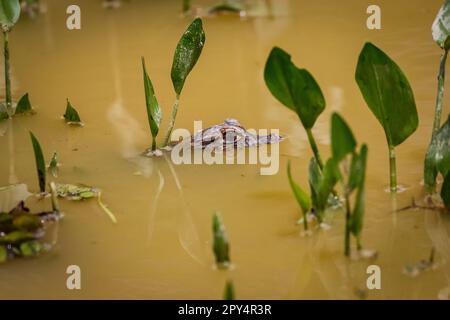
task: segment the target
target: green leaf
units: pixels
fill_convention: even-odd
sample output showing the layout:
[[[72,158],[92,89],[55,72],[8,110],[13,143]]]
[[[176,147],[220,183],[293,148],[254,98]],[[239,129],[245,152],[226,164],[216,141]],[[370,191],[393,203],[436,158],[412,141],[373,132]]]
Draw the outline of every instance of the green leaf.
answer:
[[[67,103],[66,110],[64,116],[63,116],[66,122],[70,124],[81,124],[81,119],[77,111],[72,105],[68,99],[67,98]]]
[[[9,31],[9,29],[15,25],[18,20],[20,16],[20,5],[19,0],[0,0],[0,23],[4,31]]]
[[[274,47],[269,56],[266,63],[264,73],[264,77],[266,84],[272,95],[284,105],[290,109],[296,112],[302,123],[305,129],[311,129],[319,116],[325,108],[325,99],[319,86],[311,74],[305,69],[298,68],[292,63],[290,55],[278,47]]]
[[[338,181],[339,177],[338,170],[336,163],[332,157],[327,162],[324,167],[318,193],[318,199],[319,211],[322,212],[326,209],[328,202],[329,197],[332,193],[335,186]]]
[[[9,233],[5,235],[0,235],[0,244],[18,244],[22,242],[30,240],[34,240],[34,234],[30,232],[21,230],[17,230]]]
[[[41,220],[38,216],[31,214],[20,214],[22,215],[15,216],[12,221],[13,226],[18,230],[31,231],[35,231],[43,226]]]
[[[229,248],[229,244],[225,228],[220,218],[219,213],[215,212],[213,218],[213,239],[214,237],[213,246],[213,251],[215,255],[216,264],[220,268],[226,268],[230,265]]]
[[[227,281],[224,292],[224,300],[231,301],[231,300],[235,300],[234,286],[232,281],[230,280],[228,281]]]
[[[449,171],[445,177],[444,182],[442,186],[441,193],[441,197],[443,201],[446,208],[449,209],[450,209],[450,173]]]
[[[33,109],[30,102],[28,93],[27,93],[23,96],[22,96],[18,103],[16,108],[15,113],[16,114],[33,113]]]
[[[43,246],[40,242],[36,240],[34,240],[30,241],[24,242],[20,244],[20,250],[21,254],[25,257],[32,257],[36,256],[43,251]]]
[[[154,88],[146,70],[144,58],[142,56],[142,64],[144,79],[144,85],[146,101],[147,114],[152,136],[155,139],[158,134],[160,124],[162,116],[161,110],[155,95]]]
[[[59,177],[58,176],[59,166],[58,161],[58,157],[56,152],[54,152],[50,162],[48,168],[49,173],[55,178]]]
[[[363,226],[364,213],[365,203],[365,176],[368,150],[367,145],[364,144],[361,148],[359,159],[361,168],[361,172],[360,174],[361,178],[359,180],[358,191],[356,197],[355,207],[354,207],[350,222],[351,226],[351,231],[358,240],[358,243],[360,243],[360,238]]]
[[[205,43],[205,34],[202,25],[202,21],[200,18],[196,18],[187,29],[179,41],[175,51],[171,73],[171,77],[174,88],[177,95],[180,95],[187,77],[197,62],[200,56]]]
[[[6,262],[8,258],[8,255],[6,247],[2,245],[0,245],[0,264]]]
[[[450,115],[447,120],[444,124],[439,130],[433,139],[428,149],[425,159],[425,172],[424,176],[426,188],[432,189],[435,187],[437,174],[440,173],[445,177],[450,170]]]
[[[4,103],[0,103],[0,122],[4,120],[10,119],[9,118],[9,114],[5,104]]]
[[[45,192],[46,182],[46,166],[42,150],[39,142],[33,133],[30,130],[30,135],[34,152],[35,160],[37,171],[38,178],[39,182],[40,192]]]
[[[360,54],[355,77],[364,98],[367,104],[384,129],[389,146],[396,146],[400,144],[410,136],[418,128],[418,116],[415,102],[412,90],[406,77],[402,71],[395,62],[388,57],[384,52],[371,43],[366,43]]]
[[[288,161],[287,171],[289,183],[291,188],[298,203],[302,211],[303,215],[303,220],[306,231],[308,229],[307,220],[307,215],[311,208],[311,200],[310,198],[293,179],[291,171],[291,163],[292,162]]]
[[[436,17],[433,23],[432,28],[432,35],[435,42],[443,49],[449,50],[450,46],[450,0],[445,0]]]
[[[340,115],[334,112],[331,119],[331,141],[332,155],[337,163],[341,162],[349,153],[353,153],[356,147],[356,141],[352,132],[348,125]]]

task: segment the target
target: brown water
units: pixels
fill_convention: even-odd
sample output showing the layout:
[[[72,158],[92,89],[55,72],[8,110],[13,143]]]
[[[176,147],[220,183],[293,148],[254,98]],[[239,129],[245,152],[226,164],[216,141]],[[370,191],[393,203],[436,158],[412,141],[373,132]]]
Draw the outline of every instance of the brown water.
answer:
[[[219,166],[195,165],[174,166],[163,158],[149,159],[138,156],[151,143],[145,111],[140,55],[146,56],[147,66],[165,115],[169,114],[174,98],[170,77],[172,55],[178,39],[192,18],[179,16],[180,1],[131,1],[114,11],[103,9],[100,1],[78,0],[82,13],[82,31],[68,31],[65,27],[67,0],[47,1],[47,13],[32,21],[24,16],[10,37],[14,97],[28,91],[38,112],[37,116],[17,118],[2,125],[6,132],[0,139],[0,185],[20,182],[28,184],[31,191],[37,192],[37,182],[28,129],[38,136],[48,161],[53,151],[58,151],[62,165],[58,182],[91,184],[102,189],[104,200],[118,217],[118,224],[114,226],[93,200],[81,203],[60,201],[66,216],[59,226],[57,246],[39,259],[14,261],[0,267],[0,298],[124,298],[153,299],[166,298],[221,299],[226,279],[233,279],[238,299],[358,298],[354,290],[365,289],[367,261],[349,261],[343,257],[343,214],[335,214],[330,231],[317,231],[313,237],[302,237],[300,227],[295,224],[300,214],[287,182],[285,171],[287,160],[292,159],[296,179],[306,188],[308,162],[311,156],[306,136],[295,115],[277,102],[265,87],[262,74],[265,61],[273,45],[278,45],[291,53],[296,63],[309,69],[317,77],[329,104],[314,129],[322,152],[327,157],[329,114],[337,109],[348,120],[360,142],[368,142],[370,150],[363,245],[378,250],[379,256],[375,263],[382,268],[382,290],[367,291],[368,298],[437,298],[439,291],[450,285],[450,218],[431,211],[393,211],[410,204],[413,197],[422,200],[422,163],[432,128],[436,81],[440,50],[432,41],[430,27],[441,1],[403,0],[378,2],[382,9],[382,31],[366,30],[366,8],[371,2],[362,0],[274,1],[275,18],[259,17],[244,19],[229,16],[203,19],[207,40],[200,61],[186,82],[176,126],[192,130],[194,120],[203,120],[205,125],[220,123],[227,117],[235,117],[249,128],[278,128],[287,138],[281,145],[280,173],[273,176],[260,176],[258,166],[247,165]],[[358,55],[365,41],[373,41],[396,60],[406,73],[415,92],[420,118],[419,130],[397,150],[399,181],[408,189],[394,197],[384,191],[388,183],[388,155],[383,131],[366,106],[353,78]],[[234,268],[229,271],[214,270],[211,248],[211,215],[215,209],[220,210],[228,231]],[[428,257],[433,246],[437,251],[437,267],[414,278],[402,274],[404,266]],[[84,128],[69,128],[60,120],[69,97],[86,124]],[[82,291],[66,289],[66,267],[73,264],[80,265],[82,273]],[[444,114],[450,111],[447,103]]]

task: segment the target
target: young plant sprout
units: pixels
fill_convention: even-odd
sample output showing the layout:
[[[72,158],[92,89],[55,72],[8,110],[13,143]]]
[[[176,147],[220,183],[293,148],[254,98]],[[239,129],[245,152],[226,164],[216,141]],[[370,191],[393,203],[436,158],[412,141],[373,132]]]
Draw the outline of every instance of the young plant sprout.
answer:
[[[41,193],[45,193],[46,183],[46,166],[43,154],[42,149],[38,140],[32,132],[30,131],[30,135],[33,148],[34,152],[36,166],[38,179],[39,183],[39,188]]]
[[[146,69],[145,62],[144,58],[142,56],[142,64],[144,79],[144,84],[146,103],[147,115],[151,133],[152,135],[152,145],[151,150],[154,151],[156,150],[156,137],[157,137],[162,116],[161,110],[156,97],[152,83],[149,77]]]
[[[54,152],[50,162],[48,166],[48,172],[55,178],[59,177],[58,176],[59,166],[58,160],[58,156],[56,152]]]
[[[437,96],[436,100],[435,113],[431,142],[429,146],[425,160],[424,169],[424,180],[427,191],[431,193],[435,192],[436,186],[436,179],[437,173],[434,166],[436,150],[440,145],[438,141],[443,139],[442,135],[437,139],[438,134],[444,129],[440,129],[443,104],[445,77],[447,56],[450,48],[450,0],[446,0],[437,15],[432,27],[432,35],[434,40],[439,46],[443,50],[440,61],[438,80]]]
[[[301,209],[303,214],[303,219],[302,217],[304,228],[306,232],[308,229],[308,213],[310,212],[311,208],[311,200],[309,196],[294,180],[292,176],[291,169],[291,163],[289,160],[287,168],[287,173],[290,186],[299,205]]]
[[[389,150],[390,168],[390,188],[391,192],[397,192],[397,180],[395,148],[408,138],[418,128],[418,117],[413,92],[409,83],[406,77],[398,65],[381,50],[371,43],[366,43],[361,52],[359,58],[355,76],[356,81],[367,104],[370,109],[382,126],[385,132]]]
[[[227,269],[230,265],[229,249],[229,245],[228,238],[226,232],[225,227],[222,222],[220,216],[217,211],[213,216],[213,222],[212,226],[213,230],[213,250],[215,257],[216,264],[219,269]]]
[[[225,289],[224,290],[223,299],[228,301],[235,300],[235,292],[233,282],[230,280],[229,279],[226,283]]]
[[[186,79],[196,64],[200,56],[205,43],[205,34],[202,25],[202,21],[200,18],[196,18],[190,25],[182,36],[177,45],[173,60],[171,75],[172,82],[176,95],[176,99],[172,109],[171,117],[169,123],[168,130],[163,143],[162,147],[166,147],[168,145],[175,122],[179,106],[179,99]]]
[[[68,99],[67,98],[67,103],[65,112],[63,116],[63,117],[66,123],[72,125],[83,125],[81,121],[81,119],[78,112],[77,111],[72,105]]]
[[[4,40],[4,66],[5,86],[6,108],[9,114],[12,115],[13,113],[12,97],[11,92],[10,67],[9,37],[9,33],[18,20],[20,16],[20,5],[19,0],[0,0],[0,23],[2,28]]]
[[[323,170],[323,163],[316,142],[312,133],[312,129],[319,115],[324,111],[326,103],[325,99],[319,86],[311,74],[305,69],[301,69],[294,65],[289,54],[277,47],[274,47],[271,52],[268,58],[265,66],[264,75],[265,83],[272,94],[277,100],[297,114],[302,124],[306,131],[310,145],[319,168]]]
[[[362,250],[361,241],[361,234],[363,225],[364,211],[364,195],[365,175],[368,149],[365,143],[360,149],[359,154],[356,150],[356,141],[351,130],[345,121],[337,113],[333,113],[331,121],[331,145],[333,158],[337,165],[337,170],[339,170],[339,164],[351,156],[350,165],[350,170],[347,179],[339,171],[338,175],[343,186],[346,206],[344,251],[346,256],[350,256],[350,235],[353,234],[355,236],[358,250]],[[351,196],[356,191],[356,197],[353,209],[350,202]]]

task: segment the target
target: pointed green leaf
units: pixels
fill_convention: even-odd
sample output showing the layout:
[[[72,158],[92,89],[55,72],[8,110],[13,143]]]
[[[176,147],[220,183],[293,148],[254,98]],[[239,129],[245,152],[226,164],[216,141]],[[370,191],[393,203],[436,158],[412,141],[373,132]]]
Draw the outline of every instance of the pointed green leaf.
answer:
[[[357,196],[356,194],[356,199],[355,206],[351,218],[351,231],[355,236],[358,240],[358,243],[360,243],[360,239],[361,233],[363,226],[364,215],[365,201],[365,175],[367,162],[367,158],[368,150],[367,145],[364,144],[361,148],[359,159],[361,168]]]
[[[46,166],[42,150],[39,142],[33,133],[30,130],[30,135],[34,152],[37,172],[39,182],[40,192],[45,192],[46,182]]]
[[[180,95],[187,77],[197,62],[200,56],[205,43],[205,34],[202,25],[202,21],[200,18],[196,18],[187,29],[180,39],[176,48],[173,60],[171,75],[172,81],[176,94]]]
[[[142,64],[144,79],[144,86],[145,92],[147,113],[149,125],[151,130],[152,137],[155,139],[158,134],[160,124],[162,116],[161,110],[154,92],[154,88],[151,81],[146,69],[145,62],[144,58],[142,56]]]
[[[338,169],[336,163],[332,157],[327,162],[324,167],[320,184],[318,195],[318,201],[319,209],[322,213],[326,209],[328,202],[329,196],[332,194],[333,190],[337,183],[339,178]]]
[[[306,130],[311,129],[319,116],[323,111],[325,107],[325,99],[319,86],[311,74],[305,69],[301,69],[296,67],[291,60],[291,56],[283,50],[274,46],[266,62],[264,73],[264,77],[266,84],[272,95],[284,105],[290,109],[296,112]]]
[[[23,96],[22,96],[18,103],[16,108],[15,113],[16,114],[32,113],[33,111],[29,98],[29,94],[27,93]]]
[[[307,220],[307,215],[311,208],[311,201],[310,197],[306,193],[294,180],[292,176],[291,169],[291,163],[292,162],[288,161],[287,171],[289,183],[293,193],[302,211],[303,215],[303,221],[305,229],[306,230],[308,229]]]
[[[224,292],[224,300],[229,300],[227,301],[235,300],[234,287],[233,283],[230,279],[229,281],[227,281]]]
[[[445,0],[436,17],[433,23],[432,28],[432,35],[434,40],[441,48],[446,50],[450,48],[450,0]]]
[[[225,228],[220,218],[219,213],[216,212],[213,217],[213,239],[214,237],[213,245],[213,249],[215,256],[216,263],[219,268],[226,268],[230,265],[229,248],[229,244]]]
[[[65,121],[68,123],[76,124],[80,124],[81,123],[81,119],[77,111],[72,105],[68,99],[67,98],[67,103],[66,110],[64,116]]]
[[[445,177],[450,170],[450,115],[447,120],[444,124],[439,130],[433,139],[428,149],[425,160],[425,184],[429,189],[433,189],[436,183],[436,178],[438,173],[440,173]]]
[[[0,0],[0,23],[3,29],[3,30],[8,31],[15,25],[18,20],[20,16],[20,5],[19,0]]]
[[[446,208],[449,209],[450,209],[450,173],[449,171],[445,177],[444,182],[442,186],[441,193],[441,197],[443,201]]]
[[[353,153],[357,144],[353,134],[351,130],[347,124],[341,116],[337,113],[333,113],[331,120],[331,142],[332,154],[334,159],[338,163],[344,159],[349,153]]]
[[[413,93],[407,78],[397,64],[392,60],[381,50],[371,43],[366,43],[360,54],[355,77],[364,98],[367,104],[384,129],[389,146],[396,146],[400,144],[410,136],[418,128],[418,116]]]

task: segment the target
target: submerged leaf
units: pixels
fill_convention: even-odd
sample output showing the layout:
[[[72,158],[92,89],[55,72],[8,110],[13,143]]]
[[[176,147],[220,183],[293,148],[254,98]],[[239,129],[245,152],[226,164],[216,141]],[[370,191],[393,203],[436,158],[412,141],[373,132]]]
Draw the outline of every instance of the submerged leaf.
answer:
[[[291,170],[291,163],[289,160],[288,164],[287,171],[289,183],[296,199],[301,209],[302,209],[304,226],[306,231],[308,229],[307,222],[307,215],[311,208],[311,200],[310,198],[293,179],[292,177]]]
[[[235,300],[234,286],[232,281],[230,280],[228,281],[227,281],[224,292],[224,300],[229,300],[227,301]]]
[[[434,41],[443,49],[448,50],[450,47],[450,0],[445,0],[436,17],[433,23],[432,28],[432,33]]]
[[[67,100],[67,104],[65,113],[63,116],[66,122],[70,124],[81,124],[81,119],[77,111],[72,105],[68,99]]]
[[[157,137],[159,129],[162,116],[161,110],[156,97],[152,83],[146,69],[145,62],[144,58],[142,56],[142,64],[144,79],[144,84],[146,103],[147,115],[150,128],[153,139]]]
[[[179,41],[176,48],[173,60],[171,75],[172,82],[177,95],[180,95],[187,77],[197,62],[200,56],[205,43],[205,34],[202,25],[202,21],[200,18],[196,18],[187,29]]]
[[[35,157],[35,161],[36,165],[40,191],[41,193],[45,192],[46,182],[46,166],[42,150],[39,142],[32,132],[30,130],[30,135],[33,147]]]
[[[450,171],[445,177],[444,182],[442,186],[441,193],[441,197],[443,201],[446,208],[449,209],[450,209]]]
[[[213,245],[213,249],[215,256],[216,263],[219,268],[226,268],[230,265],[229,248],[229,244],[225,228],[222,222],[218,213],[216,212],[213,217],[213,239],[214,237]]]
[[[356,81],[367,104],[384,129],[389,146],[396,146],[400,144],[410,136],[418,128],[418,116],[416,106],[412,89],[406,77],[398,65],[381,50],[371,43],[366,43],[360,54],[355,77]]]
[[[15,25],[18,20],[20,16],[20,5],[19,0],[0,0],[0,23],[4,31],[8,31]]]
[[[433,139],[428,149],[425,160],[425,172],[424,174],[425,184],[430,191],[435,188],[436,182],[436,178],[439,172],[445,177],[450,170],[450,115],[447,120],[444,124],[439,130]]]
[[[17,230],[19,231],[14,231],[9,233],[5,235],[0,235],[0,244],[17,244],[21,243],[25,241],[32,240],[35,238],[34,234],[30,232],[21,230]]]
[[[267,60],[264,72],[264,76],[265,82],[272,95],[284,105],[290,109],[296,112],[306,130],[311,129],[319,116],[323,111],[325,107],[325,99],[319,86],[311,74],[305,69],[298,68],[292,63],[290,55],[278,47],[274,47],[271,52]]]
[[[332,153],[333,157],[337,163],[341,162],[347,155],[354,152],[357,143],[353,134],[351,130],[347,124],[341,116],[337,113],[333,113],[331,121],[331,141]]]
[[[34,112],[29,99],[29,95],[27,92],[19,101],[15,110],[15,114],[19,114],[32,113]]]

